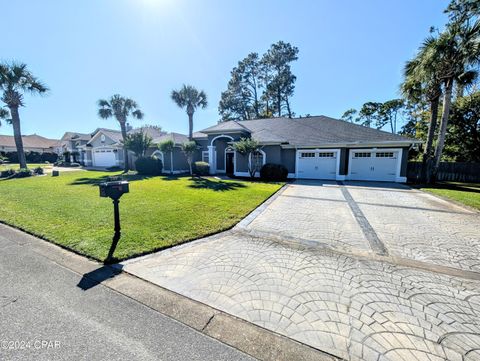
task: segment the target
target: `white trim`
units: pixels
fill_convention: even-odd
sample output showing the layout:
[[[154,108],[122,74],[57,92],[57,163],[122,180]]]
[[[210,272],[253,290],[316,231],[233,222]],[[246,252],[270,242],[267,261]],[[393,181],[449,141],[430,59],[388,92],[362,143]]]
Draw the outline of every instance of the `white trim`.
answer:
[[[369,152],[373,153],[380,152],[397,152],[398,155],[397,158],[395,182],[404,183],[407,181],[406,177],[400,177],[403,157],[403,148],[384,148],[372,147],[370,148],[357,148],[353,149],[353,148],[349,149],[349,156],[348,165],[347,180],[352,178],[351,171],[351,164],[354,152]]]
[[[89,144],[94,141],[93,140],[97,138],[99,134],[101,134],[105,135],[105,137],[109,139],[113,142],[112,145],[119,142],[114,141],[111,137],[107,136],[102,130],[100,130],[85,144]]]
[[[177,174],[188,173],[191,172],[187,169],[183,170],[173,170],[173,172],[167,171],[166,172],[164,168],[162,172],[164,174]]]
[[[210,146],[213,146],[214,141],[220,138],[225,137],[230,138],[233,142],[234,138],[230,136],[225,134],[220,134],[222,135],[219,135],[213,138],[210,143]]]
[[[159,150],[155,150],[152,154],[151,156],[154,157],[152,156],[156,156],[156,154],[160,154],[160,156],[162,163],[163,168],[165,164],[164,161],[164,154],[163,152]]]
[[[264,150],[260,149],[256,151],[262,154],[262,166],[266,164],[266,154]],[[248,166],[250,167],[252,160],[252,153],[249,153],[249,158],[248,160],[249,164]]]
[[[295,166],[295,178],[298,178],[298,164],[299,156],[301,152],[317,152],[315,153],[323,152],[327,152],[325,151],[336,153],[336,163],[335,180],[345,180],[345,176],[339,174],[340,170],[341,149],[321,148],[307,149],[309,148],[304,148],[300,149],[296,149]]]
[[[361,143],[357,142],[349,143],[333,143],[314,146],[312,145],[303,145],[281,144],[280,146],[285,149],[293,149],[291,148],[300,149],[322,149],[334,147],[337,148],[348,148],[352,147],[359,148],[366,147],[364,148],[381,147],[408,147],[414,144],[423,144],[423,141],[415,140],[414,139],[406,141],[386,141],[379,143]]]

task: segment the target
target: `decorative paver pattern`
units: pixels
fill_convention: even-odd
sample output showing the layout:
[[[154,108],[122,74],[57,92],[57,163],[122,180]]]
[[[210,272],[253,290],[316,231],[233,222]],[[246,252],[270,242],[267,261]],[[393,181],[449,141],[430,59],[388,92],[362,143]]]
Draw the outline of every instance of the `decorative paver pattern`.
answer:
[[[125,265],[125,270],[145,279],[256,324],[343,358],[351,360],[452,360],[473,360],[480,355],[480,283],[401,267],[385,263],[361,260],[328,251],[299,247],[294,248],[274,241],[262,240],[235,233],[209,239],[162,252]]]
[[[306,182],[293,184],[247,222],[228,232],[163,251],[156,254],[125,262],[124,270],[179,293],[259,325],[347,360],[434,360],[463,361],[480,360],[480,281],[473,281],[466,271],[478,271],[480,218],[478,214],[406,187],[357,183],[338,184],[329,182],[320,184]],[[446,265],[465,271],[458,271],[459,277],[400,266],[392,257],[377,259],[381,252],[364,233],[373,231],[389,255],[424,261],[427,269],[435,270],[434,264]],[[346,189],[351,198],[345,199]]]
[[[458,207],[451,203],[425,193],[413,190],[371,188],[359,186],[348,186],[349,191],[372,226],[378,236],[386,246],[390,254],[431,263],[480,272],[480,217],[479,213]]]

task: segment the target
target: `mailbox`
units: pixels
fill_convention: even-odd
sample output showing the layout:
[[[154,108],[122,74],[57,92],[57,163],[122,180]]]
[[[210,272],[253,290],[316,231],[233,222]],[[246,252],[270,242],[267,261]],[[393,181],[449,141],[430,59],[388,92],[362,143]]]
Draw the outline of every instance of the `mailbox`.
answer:
[[[129,193],[129,182],[127,181],[112,181],[108,182],[100,183],[99,187],[100,191],[100,197],[108,197],[115,200],[120,198],[124,193]]]

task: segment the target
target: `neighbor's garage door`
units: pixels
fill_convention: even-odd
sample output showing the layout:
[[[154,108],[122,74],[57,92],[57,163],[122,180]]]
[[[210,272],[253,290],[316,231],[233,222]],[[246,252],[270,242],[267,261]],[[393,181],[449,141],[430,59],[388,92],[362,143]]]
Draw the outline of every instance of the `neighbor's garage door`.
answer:
[[[366,150],[351,150],[350,164],[349,165],[350,171],[349,179],[354,180],[388,181],[395,181],[397,176],[397,163],[399,160],[399,151]]]
[[[337,151],[323,151],[303,150],[299,150],[297,157],[297,178],[312,179],[336,179],[337,169]]]
[[[112,149],[104,149],[98,150],[98,149],[94,151],[94,166],[103,167],[109,167],[114,166],[116,165],[116,161],[115,154]]]

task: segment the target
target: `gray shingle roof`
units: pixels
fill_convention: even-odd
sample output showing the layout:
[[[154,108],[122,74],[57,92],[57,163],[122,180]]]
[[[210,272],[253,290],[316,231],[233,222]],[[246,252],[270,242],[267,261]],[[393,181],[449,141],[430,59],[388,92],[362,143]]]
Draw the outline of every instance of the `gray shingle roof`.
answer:
[[[402,142],[411,143],[416,141],[406,137],[370,128],[340,120],[323,116],[316,116],[314,117],[296,118],[292,119],[288,118],[279,118],[259,119],[244,121],[230,121],[218,124],[208,128],[201,132],[214,133],[219,133],[244,129],[248,129],[252,137],[262,143],[287,143],[294,146],[319,146],[327,144],[362,143]]]
[[[172,140],[176,146],[184,143],[188,141],[188,137],[186,135],[178,133],[170,132],[172,133],[166,133],[160,136],[153,139],[153,144],[158,144],[167,140]]]
[[[52,148],[59,145],[59,140],[46,138],[35,134],[30,135],[26,135],[22,136],[22,139],[24,148],[44,148],[42,149]],[[0,135],[0,147],[16,147],[15,142],[13,136],[5,135]]]

